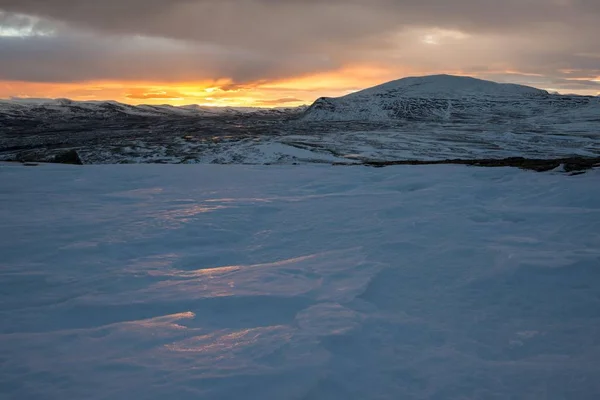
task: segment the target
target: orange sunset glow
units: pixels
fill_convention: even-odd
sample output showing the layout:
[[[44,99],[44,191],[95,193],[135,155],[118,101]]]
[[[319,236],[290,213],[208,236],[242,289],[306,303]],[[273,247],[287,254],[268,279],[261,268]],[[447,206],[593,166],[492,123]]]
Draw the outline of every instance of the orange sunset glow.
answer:
[[[176,106],[194,104],[205,106],[264,107],[292,107],[309,104],[320,97],[333,97],[342,96],[355,91],[405,76],[422,75],[424,72],[408,68],[387,68],[379,66],[352,66],[333,71],[305,75],[277,80],[265,80],[236,85],[231,79],[208,80],[193,82],[94,81],[69,83],[56,83],[11,81],[0,82],[0,98],[67,98],[80,101],[89,101],[112,100],[128,104],[168,104]],[[541,76],[508,70],[496,72],[508,76]],[[598,94],[597,90],[579,90],[578,94],[591,95]],[[456,75],[469,75],[460,71],[451,71]],[[600,81],[600,77],[595,77],[593,81]],[[574,77],[572,81],[583,80]],[[547,86],[547,90],[557,90]]]
[[[221,79],[213,81],[183,82],[175,82],[99,81],[68,83],[0,82],[0,98],[16,97],[21,98],[66,98],[82,101],[111,100],[131,104],[161,104],[180,105],[197,104],[207,106],[233,106],[276,107],[297,106],[310,103],[322,96],[341,96],[357,90],[397,78],[399,73],[405,75],[419,72],[407,70],[401,71],[372,66],[353,66],[334,71],[306,75],[278,80],[267,80],[235,85],[231,79]]]

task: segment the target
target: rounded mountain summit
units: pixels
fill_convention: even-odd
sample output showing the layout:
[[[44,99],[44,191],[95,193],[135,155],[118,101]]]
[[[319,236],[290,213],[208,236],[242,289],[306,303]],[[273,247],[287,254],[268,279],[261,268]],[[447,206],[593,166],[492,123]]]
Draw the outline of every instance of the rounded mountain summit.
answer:
[[[468,77],[447,75],[433,75],[431,76],[403,78],[337,98],[320,98],[305,112],[303,119],[307,121],[425,120],[437,120],[444,121],[478,119],[491,117],[504,119],[523,118],[548,113],[553,114],[591,106],[600,107],[600,102],[592,97],[551,94],[544,90],[522,85],[507,83],[500,83]]]

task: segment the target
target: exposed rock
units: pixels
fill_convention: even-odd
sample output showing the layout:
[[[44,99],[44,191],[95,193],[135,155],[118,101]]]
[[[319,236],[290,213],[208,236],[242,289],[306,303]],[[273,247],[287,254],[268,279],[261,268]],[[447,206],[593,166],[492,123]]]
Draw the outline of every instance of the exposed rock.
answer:
[[[79,155],[75,149],[71,149],[71,150],[59,154],[55,156],[53,162],[55,163],[66,164],[79,165],[83,165],[83,163]]]

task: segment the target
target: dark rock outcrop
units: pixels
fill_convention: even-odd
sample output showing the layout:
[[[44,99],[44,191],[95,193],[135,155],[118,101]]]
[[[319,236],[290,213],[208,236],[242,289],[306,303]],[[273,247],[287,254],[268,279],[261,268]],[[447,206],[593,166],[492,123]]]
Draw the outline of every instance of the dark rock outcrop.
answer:
[[[427,161],[413,160],[377,161],[364,160],[360,165],[376,167],[383,167],[397,165],[438,165],[443,164],[466,165],[484,167],[515,167],[526,170],[530,170],[538,172],[544,172],[553,170],[562,166],[564,171],[568,173],[575,173],[592,169],[596,167],[600,167],[600,157],[576,157],[553,159],[534,159],[519,157],[512,157],[501,159],[454,159]]]
[[[65,152],[59,154],[55,156],[53,162],[63,164],[82,165],[84,164],[80,157],[78,153],[75,149],[72,149]]]

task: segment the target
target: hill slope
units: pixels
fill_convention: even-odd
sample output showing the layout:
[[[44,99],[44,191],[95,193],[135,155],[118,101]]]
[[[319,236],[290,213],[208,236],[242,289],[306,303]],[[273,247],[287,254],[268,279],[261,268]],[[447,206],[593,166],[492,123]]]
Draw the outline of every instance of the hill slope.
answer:
[[[431,120],[457,122],[468,120],[525,118],[542,114],[554,114],[593,105],[598,107],[600,102],[593,97],[552,95],[546,91],[527,86],[512,84],[504,84],[467,77],[444,75],[404,78],[338,98],[320,98],[303,114],[303,119],[307,121],[398,120]]]

